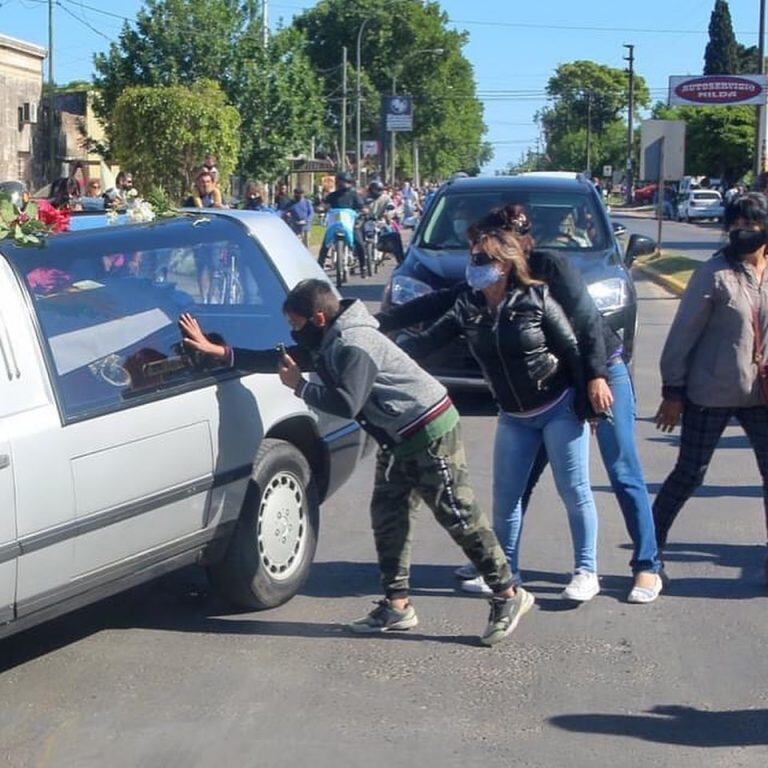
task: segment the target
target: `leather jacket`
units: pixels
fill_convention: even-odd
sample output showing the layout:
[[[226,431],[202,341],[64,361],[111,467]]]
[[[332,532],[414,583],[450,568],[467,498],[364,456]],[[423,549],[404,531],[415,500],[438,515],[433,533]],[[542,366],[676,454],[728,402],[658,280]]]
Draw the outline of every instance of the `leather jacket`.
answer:
[[[397,343],[415,358],[425,357],[460,335],[465,337],[471,352],[477,361],[501,409],[512,414],[537,409],[556,399],[569,387],[575,388],[575,407],[580,419],[588,416],[584,370],[575,334],[567,318],[545,284],[522,286],[510,284],[506,296],[496,311],[488,307],[484,294],[479,291],[468,291],[458,295],[452,307],[433,326],[418,334],[400,336]]]

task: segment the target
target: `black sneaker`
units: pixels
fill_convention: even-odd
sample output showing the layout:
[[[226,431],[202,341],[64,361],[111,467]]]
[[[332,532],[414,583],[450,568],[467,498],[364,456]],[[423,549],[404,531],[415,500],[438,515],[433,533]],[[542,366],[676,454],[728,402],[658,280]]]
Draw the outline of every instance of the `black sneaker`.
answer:
[[[500,642],[513,632],[522,616],[529,611],[534,604],[534,597],[521,587],[517,587],[514,598],[494,597],[490,599],[490,612],[488,624],[480,639],[483,645],[492,646]]]
[[[393,607],[389,600],[384,599],[376,602],[377,607],[372,610],[368,615],[347,624],[347,628],[353,632],[362,634],[373,633],[381,633],[389,631],[403,631],[417,626],[418,620],[415,610],[410,603],[401,611]]]

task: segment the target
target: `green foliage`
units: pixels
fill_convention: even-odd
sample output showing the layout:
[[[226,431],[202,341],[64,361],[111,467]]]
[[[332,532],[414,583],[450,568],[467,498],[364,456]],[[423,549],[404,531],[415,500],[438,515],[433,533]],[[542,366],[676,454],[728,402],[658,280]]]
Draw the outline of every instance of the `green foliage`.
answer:
[[[626,154],[626,125],[622,116],[628,105],[628,75],[626,71],[602,65],[592,61],[581,60],[560,65],[548,82],[547,92],[553,103],[536,115],[546,133],[548,166],[557,169],[583,170],[586,166],[587,126],[591,132],[591,167],[598,168],[605,164],[620,166]],[[648,88],[643,77],[635,75],[635,104],[640,107],[648,106],[650,99]]]
[[[332,129],[328,150],[339,130],[342,47],[347,46],[350,65],[349,149],[354,149],[353,115],[356,80],[355,64],[357,35],[362,23],[367,20],[361,47],[361,76],[364,99],[362,113],[363,138],[379,137],[380,95],[392,93],[392,80],[396,79],[398,92],[412,94],[415,98],[414,133],[398,136],[398,170],[401,175],[411,173],[412,140],[419,140],[422,175],[444,177],[459,169],[473,171],[490,158],[490,147],[481,141],[485,130],[482,118],[482,105],[476,96],[472,67],[462,53],[467,34],[449,29],[447,16],[436,1],[427,0],[322,0],[296,18],[296,25],[305,35],[307,53],[317,71],[323,74],[325,96],[327,104],[326,122]]]
[[[0,193],[0,240],[7,238],[12,239],[16,245],[27,246],[38,246],[42,244],[40,236],[49,230],[44,223],[38,220],[38,212],[37,207],[33,202],[28,203],[23,213],[7,194]]]
[[[689,106],[669,107],[660,102],[653,109],[654,118],[686,120],[686,149],[685,168],[687,174],[720,177],[730,183],[740,179],[752,168],[755,137],[755,121],[754,108],[747,106],[719,107],[693,107]]]
[[[729,7],[726,0],[716,0],[710,19],[709,28],[709,40],[705,50],[704,61],[704,75],[731,74],[740,73],[740,56],[739,47],[733,31]]]
[[[108,53],[95,56],[96,82],[100,92],[96,110],[106,123],[108,136],[113,143],[115,110],[123,90],[132,86],[192,86],[202,80],[216,80],[240,114],[245,128],[239,156],[235,165],[244,174],[269,178],[287,169],[288,158],[294,153],[307,150],[313,136],[322,130],[323,107],[321,89],[309,62],[302,51],[303,41],[294,30],[283,30],[272,37],[266,51],[261,44],[261,29],[258,21],[251,21],[245,7],[236,0],[147,0],[146,9],[139,12],[135,26],[125,25],[117,43],[111,45]],[[124,154],[127,164],[142,174],[141,162]],[[129,151],[123,143],[122,153]]]
[[[236,109],[227,104],[226,96],[214,81],[202,81],[190,87],[180,85],[131,87],[125,90],[116,103],[113,115],[113,154],[122,167],[132,168],[139,187],[160,187],[175,199],[180,199],[191,187],[193,172],[206,152],[216,153],[221,176],[226,179],[236,165],[239,147],[240,118]]]

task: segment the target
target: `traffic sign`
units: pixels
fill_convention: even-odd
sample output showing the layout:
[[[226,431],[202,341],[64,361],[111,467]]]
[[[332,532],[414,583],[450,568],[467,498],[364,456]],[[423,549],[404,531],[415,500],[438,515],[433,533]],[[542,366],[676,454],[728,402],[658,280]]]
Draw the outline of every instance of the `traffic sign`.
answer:
[[[385,119],[385,130],[388,132],[409,132],[413,130],[413,102],[410,96],[393,95],[382,97],[382,108]]]

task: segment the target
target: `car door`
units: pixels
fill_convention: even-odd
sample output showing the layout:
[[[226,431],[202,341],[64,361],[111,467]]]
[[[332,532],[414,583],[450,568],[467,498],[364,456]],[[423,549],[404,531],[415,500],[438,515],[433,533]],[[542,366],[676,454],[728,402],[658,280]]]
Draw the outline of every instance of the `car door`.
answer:
[[[0,625],[13,619],[16,587],[16,570],[18,551],[16,528],[14,488],[10,443],[2,438],[3,430],[2,421],[0,417]],[[4,389],[0,384],[0,398]],[[0,378],[5,371],[0,370]]]

